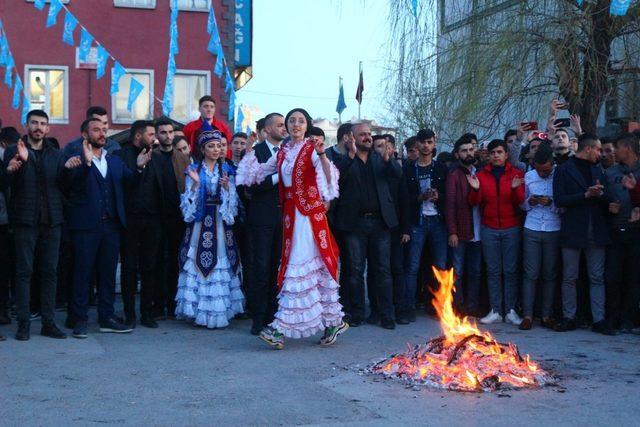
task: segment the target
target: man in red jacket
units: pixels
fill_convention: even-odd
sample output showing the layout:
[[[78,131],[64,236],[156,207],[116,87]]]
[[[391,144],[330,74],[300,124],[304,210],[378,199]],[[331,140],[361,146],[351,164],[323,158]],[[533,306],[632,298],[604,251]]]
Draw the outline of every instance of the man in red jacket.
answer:
[[[523,203],[525,196],[523,174],[508,162],[508,149],[505,141],[497,139],[488,144],[489,162],[476,176],[468,175],[467,179],[472,189],[468,196],[471,205],[479,205],[481,210],[481,240],[487,271],[491,312],[479,321],[486,324],[502,321],[506,311],[506,321],[518,326],[522,320],[515,311],[518,289],[517,273],[520,249],[521,229],[521,214],[518,206]],[[504,311],[502,311],[504,294]]]
[[[191,153],[195,154],[199,152],[196,148],[197,139],[201,131],[203,120],[208,121],[213,128],[220,131],[225,137],[227,141],[231,141],[231,134],[226,124],[214,117],[216,108],[216,104],[213,98],[209,95],[205,95],[199,99],[199,109],[201,117],[196,120],[190,122],[183,127],[183,132],[191,148]]]

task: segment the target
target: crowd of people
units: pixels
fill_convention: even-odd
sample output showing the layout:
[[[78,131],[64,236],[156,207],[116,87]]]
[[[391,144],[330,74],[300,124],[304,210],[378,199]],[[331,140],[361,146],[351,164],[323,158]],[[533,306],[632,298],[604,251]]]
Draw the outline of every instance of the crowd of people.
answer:
[[[437,153],[438,135],[433,129],[422,129],[398,146],[393,134],[373,135],[367,122],[343,123],[337,131],[337,144],[327,148],[324,135],[304,109],[296,108],[284,115],[275,112],[258,121],[256,133],[231,133],[225,124],[215,118],[215,101],[208,95],[199,100],[201,117],[183,126],[165,117],[134,122],[124,144],[108,138],[108,112],[100,106],[89,107],[78,138],[61,147],[49,132],[49,118],[42,109],[28,112],[24,137],[12,126],[0,130],[0,325],[17,321],[16,340],[30,340],[31,322],[40,318],[42,336],[60,339],[68,336],[55,322],[56,309],[68,311],[64,326],[78,339],[89,336],[88,308],[96,304],[99,332],[131,333],[138,324],[155,329],[161,320],[172,318],[208,328],[225,328],[234,318],[251,319],[250,332],[278,350],[284,347],[284,338],[299,339],[322,333],[320,345],[332,345],[348,328],[369,324],[389,329],[415,322],[418,309],[430,310],[429,292],[435,285],[430,267],[455,269],[454,307],[460,315],[477,317],[481,323],[507,322],[529,331],[538,317],[542,326],[562,333],[589,325],[595,333],[639,333],[640,278],[640,145],[637,133],[627,133],[610,140],[581,130],[579,116],[559,120],[556,114],[567,106],[554,99],[544,132],[535,122],[523,122],[500,139],[481,141],[471,132],[457,138],[451,152]],[[123,311],[120,317],[114,310],[118,264]]]

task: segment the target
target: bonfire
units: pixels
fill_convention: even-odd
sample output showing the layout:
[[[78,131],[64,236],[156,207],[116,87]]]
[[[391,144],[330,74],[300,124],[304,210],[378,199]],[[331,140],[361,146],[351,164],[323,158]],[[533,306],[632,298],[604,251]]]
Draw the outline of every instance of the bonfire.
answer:
[[[490,333],[480,331],[475,324],[466,317],[457,316],[453,308],[454,275],[453,270],[443,271],[433,269],[440,286],[434,293],[433,305],[439,318],[443,335],[430,340],[426,344],[413,346],[406,353],[391,356],[369,367],[367,371],[387,377],[403,380],[411,385],[424,385],[448,390],[479,392],[507,389],[536,388],[552,382],[553,377],[529,359],[528,355],[522,356],[515,344],[498,342]]]

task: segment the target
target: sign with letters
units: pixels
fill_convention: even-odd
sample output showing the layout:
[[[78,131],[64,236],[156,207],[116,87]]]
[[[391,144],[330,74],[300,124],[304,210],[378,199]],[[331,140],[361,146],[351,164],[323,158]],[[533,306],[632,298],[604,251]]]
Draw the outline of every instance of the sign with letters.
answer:
[[[235,0],[235,42],[234,59],[235,67],[247,67],[251,66],[252,60],[252,0]]]

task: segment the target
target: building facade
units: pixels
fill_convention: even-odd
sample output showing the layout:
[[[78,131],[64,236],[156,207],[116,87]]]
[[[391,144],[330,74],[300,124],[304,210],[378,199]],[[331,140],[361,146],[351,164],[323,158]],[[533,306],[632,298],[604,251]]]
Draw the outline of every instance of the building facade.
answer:
[[[112,59],[108,61],[105,74],[100,80],[96,79],[95,62],[91,64],[91,58],[96,52],[95,45],[85,64],[79,62],[77,54],[81,26],[76,27],[74,35],[76,48],[62,42],[64,10],[59,13],[56,26],[45,28],[47,7],[42,11],[38,11],[31,0],[0,0],[1,17],[16,65],[15,69],[20,75],[33,108],[42,108],[49,114],[51,126],[50,136],[57,138],[62,146],[77,136],[88,106],[97,105],[105,107],[109,113],[110,131],[115,132],[129,127],[134,120],[154,118],[161,115],[169,50],[170,0],[62,0],[64,4],[87,30],[129,71],[119,82],[119,90],[115,95],[110,94]],[[224,90],[224,81],[213,73],[216,57],[207,51],[209,36],[207,29],[209,3],[213,4],[222,43],[229,66],[233,68],[235,0],[178,0],[179,53],[175,57],[177,71],[174,86],[174,109],[170,117],[182,123],[198,117],[198,99],[204,95],[212,95],[217,105],[216,117],[227,122],[229,97]],[[20,110],[11,109],[11,89],[2,84],[0,88],[0,116],[4,126],[20,127]],[[127,110],[127,101],[132,74],[144,87],[131,112]]]

